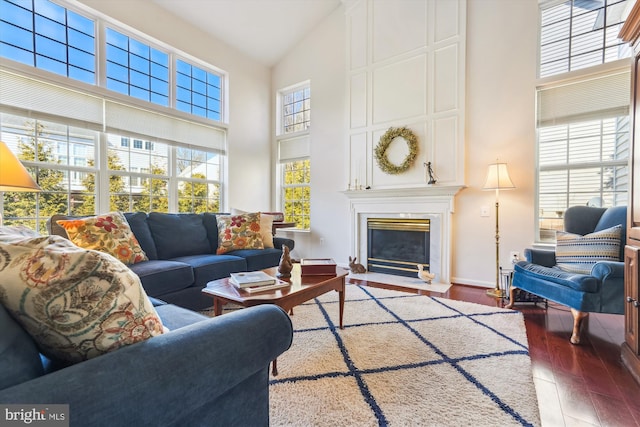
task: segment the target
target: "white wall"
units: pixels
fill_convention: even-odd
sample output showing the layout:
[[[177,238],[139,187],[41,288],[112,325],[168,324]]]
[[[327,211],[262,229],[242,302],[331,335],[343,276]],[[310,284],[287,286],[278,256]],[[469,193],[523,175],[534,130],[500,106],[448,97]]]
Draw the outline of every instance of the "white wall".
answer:
[[[279,89],[307,80],[311,81],[311,201],[312,205],[311,220],[311,232],[280,232],[278,233],[296,239],[295,257],[332,257],[339,263],[348,264],[349,234],[348,220],[349,216],[346,198],[338,191],[345,189],[348,181],[346,163],[346,132],[345,37],[344,10],[342,5],[328,17],[283,59],[272,70],[272,93],[274,97]],[[272,103],[272,112],[275,118],[275,99]],[[272,135],[275,154],[275,129]],[[322,238],[324,245],[320,244]]]
[[[229,122],[227,139],[228,143],[229,162],[226,181],[228,185],[224,194],[226,208],[236,207],[247,210],[272,210],[271,180],[273,175],[270,141],[271,120],[269,108],[271,99],[270,86],[270,70],[263,65],[249,58],[225,44],[209,36],[171,15],[150,1],[105,0],[80,0],[87,6],[150,36],[224,70],[229,73]]]
[[[487,166],[497,158],[508,163],[515,190],[501,192],[500,229],[502,266],[509,266],[509,250],[524,251],[534,240],[535,142],[534,115],[538,12],[536,0],[472,0],[467,3],[466,51],[465,170],[465,189],[457,195],[453,224],[454,234],[452,272],[452,282],[492,287],[495,283],[495,192],[482,192]],[[345,263],[349,254],[349,215],[346,198],[339,192],[345,189],[349,164],[337,158],[348,152],[346,86],[348,75],[344,59],[346,44],[346,21],[341,7],[272,69],[273,90],[310,78],[312,86],[312,232],[307,236],[295,235],[297,256],[332,256],[340,263]],[[489,208],[490,217],[480,217],[482,206]],[[318,245],[320,237],[325,238],[325,246]]]

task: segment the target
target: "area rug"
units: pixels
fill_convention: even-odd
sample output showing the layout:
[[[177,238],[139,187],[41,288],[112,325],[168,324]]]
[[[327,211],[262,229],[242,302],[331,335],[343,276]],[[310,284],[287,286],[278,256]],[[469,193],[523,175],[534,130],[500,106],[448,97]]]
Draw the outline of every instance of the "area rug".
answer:
[[[425,282],[417,277],[411,277],[394,275],[372,272],[360,273],[362,274],[350,273],[347,280],[354,279],[384,284],[400,286],[408,288],[417,289],[440,293],[446,293],[451,286],[450,284],[438,283],[435,282],[430,284],[425,283]]]
[[[332,292],[295,308],[293,313],[294,337],[292,347],[277,359],[279,375],[270,380],[270,426],[538,426],[540,421],[523,318],[520,312],[475,304],[364,286],[347,285],[343,331],[338,328],[337,293]]]

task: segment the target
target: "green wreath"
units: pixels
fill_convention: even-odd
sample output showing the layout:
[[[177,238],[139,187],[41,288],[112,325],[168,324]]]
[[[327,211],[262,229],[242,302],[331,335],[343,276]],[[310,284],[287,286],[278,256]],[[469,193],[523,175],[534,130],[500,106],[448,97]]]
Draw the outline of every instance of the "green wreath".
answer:
[[[381,138],[375,149],[375,157],[379,167],[384,172],[390,174],[399,174],[409,169],[417,156],[418,150],[417,138],[411,130],[405,127],[397,128],[390,127]],[[409,148],[409,152],[401,165],[396,165],[390,162],[386,156],[386,152],[390,144],[397,137],[402,137],[406,142]]]

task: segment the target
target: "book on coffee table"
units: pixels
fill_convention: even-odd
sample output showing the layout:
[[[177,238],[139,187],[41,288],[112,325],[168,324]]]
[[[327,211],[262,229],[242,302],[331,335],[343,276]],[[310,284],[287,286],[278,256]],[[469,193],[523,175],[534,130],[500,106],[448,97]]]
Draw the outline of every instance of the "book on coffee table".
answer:
[[[277,279],[275,283],[269,285],[251,286],[240,288],[244,291],[251,293],[255,293],[269,291],[278,289],[290,286],[292,284],[289,282]]]
[[[254,271],[250,272],[239,272],[230,274],[230,282],[237,287],[242,288],[272,285],[277,283],[276,278],[271,276],[266,273],[262,271]]]

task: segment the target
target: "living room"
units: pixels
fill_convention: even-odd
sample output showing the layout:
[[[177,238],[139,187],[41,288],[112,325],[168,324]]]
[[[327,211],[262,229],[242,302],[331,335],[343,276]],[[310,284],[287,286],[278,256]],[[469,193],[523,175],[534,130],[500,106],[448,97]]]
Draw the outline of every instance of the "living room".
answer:
[[[455,0],[382,2],[326,0],[328,13],[282,56],[271,62],[250,56],[172,12],[185,6],[176,0],[113,1],[85,0],[63,4],[117,23],[132,36],[144,36],[183,52],[185,56],[223,71],[227,91],[222,119],[215,123],[226,135],[221,146],[225,153],[218,208],[225,213],[236,207],[248,211],[283,211],[280,170],[282,133],[279,124],[278,93],[306,82],[311,87],[312,123],[309,129],[295,135],[305,142],[311,166],[309,229],[279,230],[276,235],[295,240],[294,258],[332,258],[344,268],[354,255],[362,263],[367,254],[360,217],[375,202],[374,212],[396,217],[406,211],[419,216],[427,205],[440,224],[436,272],[440,281],[489,289],[496,286],[496,263],[511,268],[511,252],[517,252],[522,259],[525,248],[547,245],[540,240],[541,221],[538,178],[537,91],[554,80],[538,78],[539,26],[539,2],[535,0]],[[386,129],[407,125],[417,137],[417,157],[407,170],[397,174],[385,173],[379,166],[373,152]],[[500,192],[500,252],[496,261],[495,192],[483,190],[488,166],[497,161],[506,163],[515,189]],[[576,72],[571,76],[615,72],[630,67],[628,58]],[[2,69],[27,76],[43,77],[22,65],[1,59]],[[401,163],[406,154],[403,144],[395,144],[388,154],[393,163]],[[183,15],[198,15],[198,2],[194,2]],[[430,186],[427,164],[431,164],[437,182]],[[214,15],[206,17],[214,27],[220,18]],[[59,76],[49,79],[56,84],[62,81]],[[104,197],[97,206],[107,206]]]

